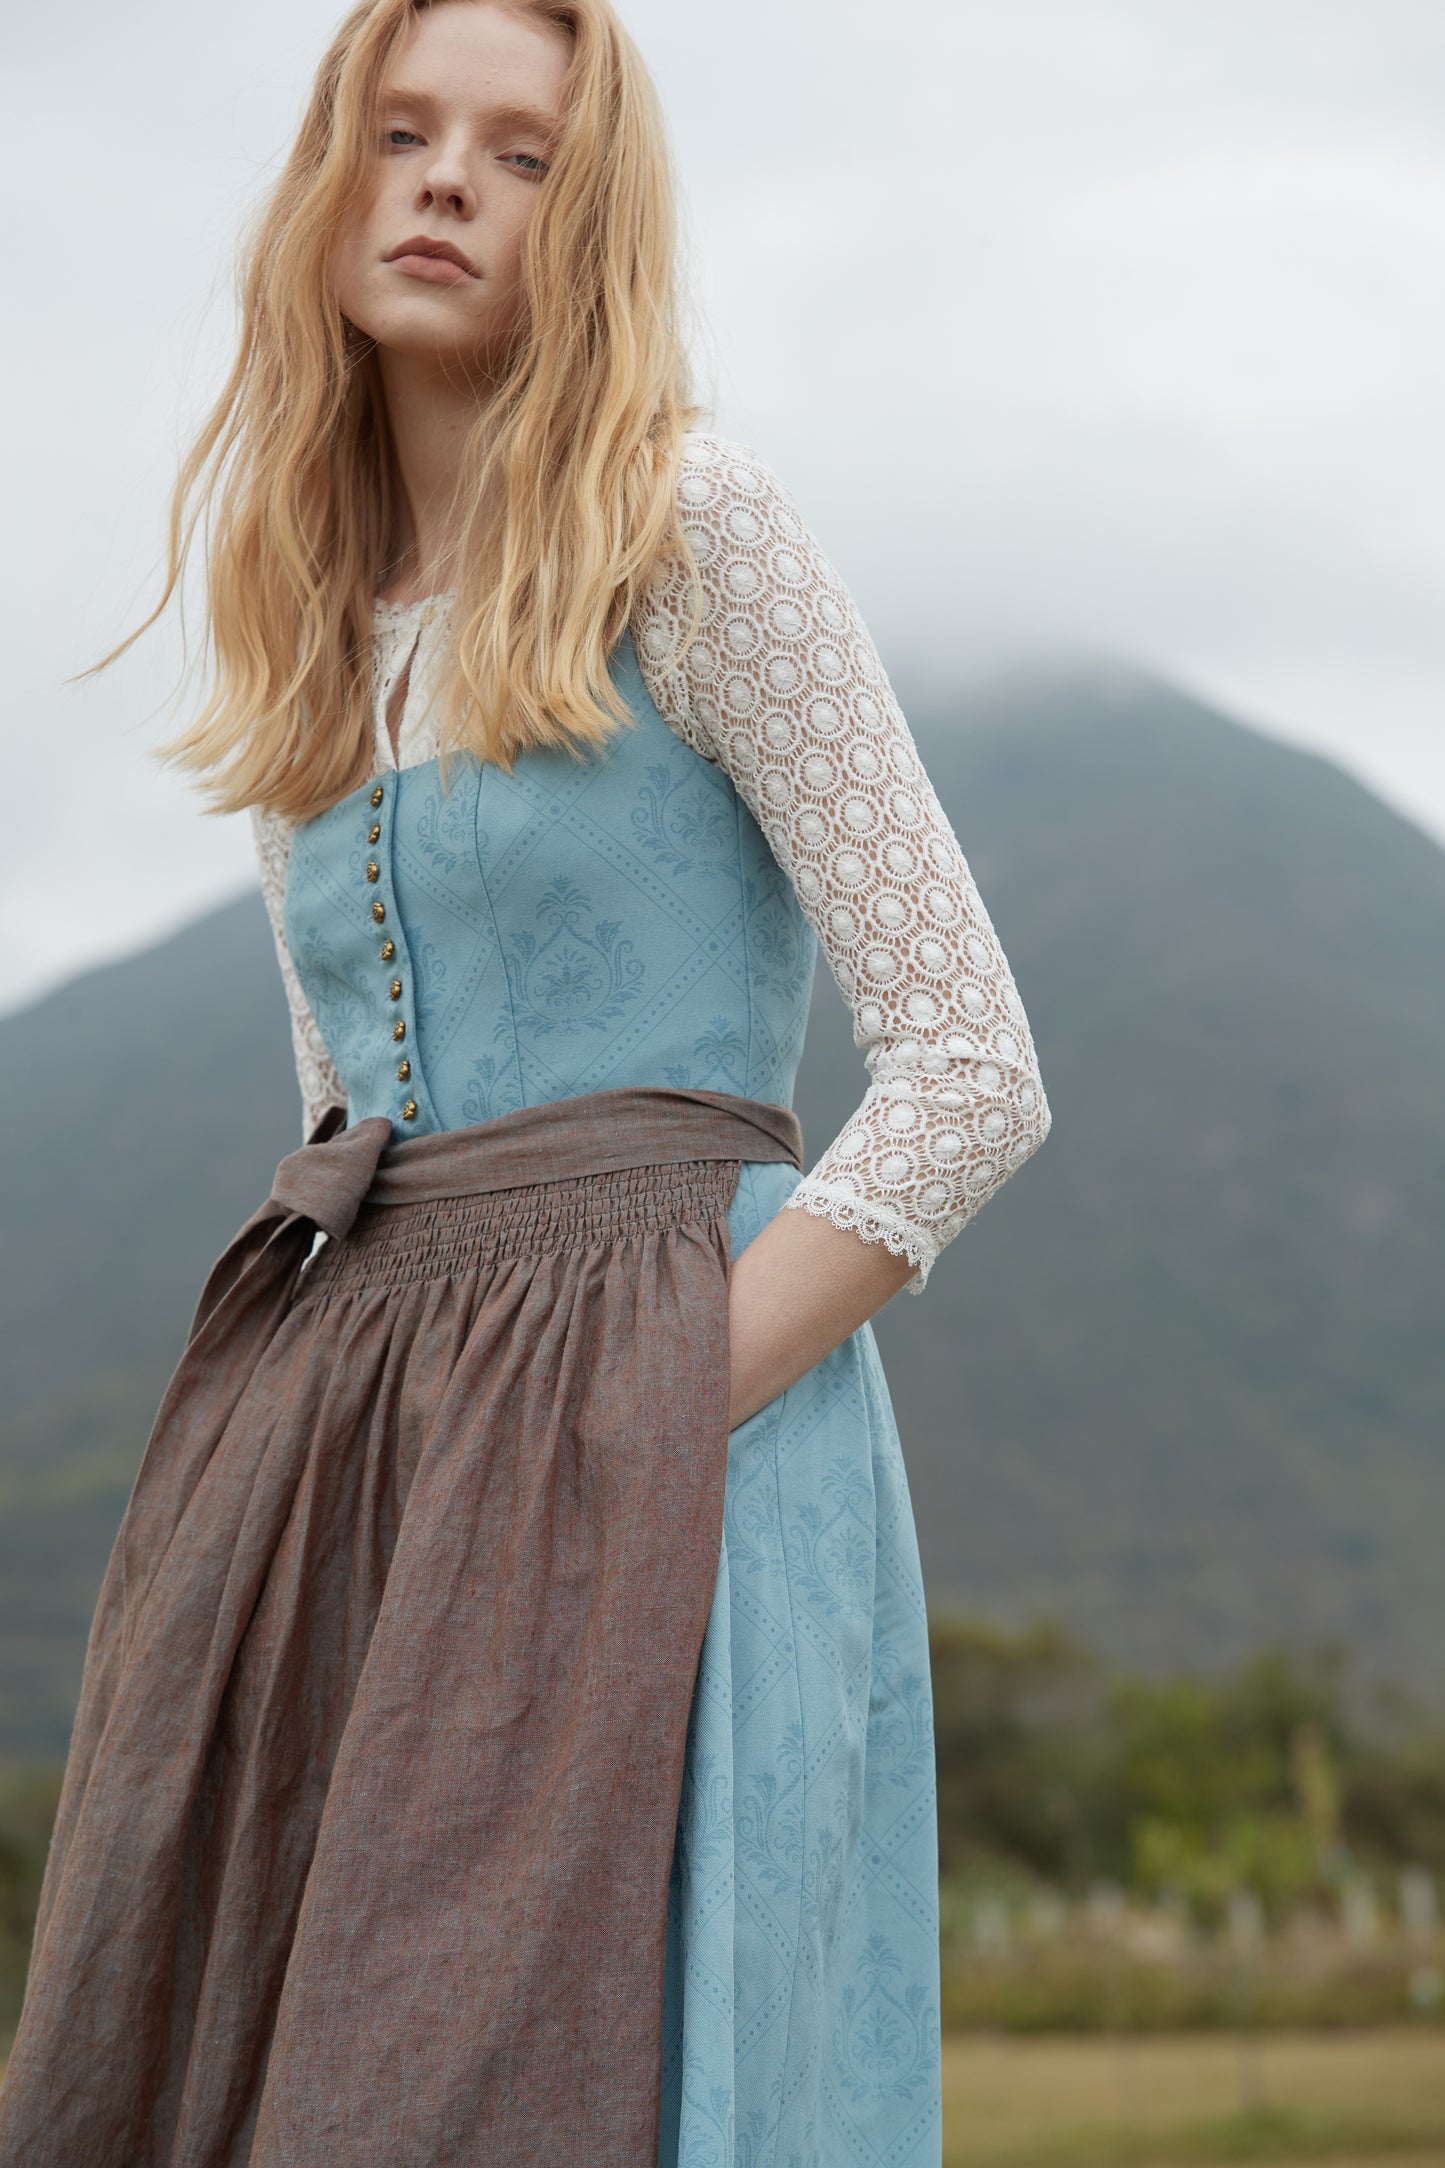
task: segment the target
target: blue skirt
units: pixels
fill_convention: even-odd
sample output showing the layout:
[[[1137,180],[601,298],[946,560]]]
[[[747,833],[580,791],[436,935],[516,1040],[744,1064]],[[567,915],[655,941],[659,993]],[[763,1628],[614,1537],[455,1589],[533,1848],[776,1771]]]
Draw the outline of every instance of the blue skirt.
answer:
[[[937,1822],[926,1616],[916,1534],[896,1425],[872,1329],[865,1325],[784,1393],[731,1433],[720,1568],[692,1706],[667,1924],[660,2168],[842,2168],[842,2163],[937,2168],[941,2158]],[[745,1165],[729,1218],[734,1257],[778,1210],[799,1178],[790,1165]]]

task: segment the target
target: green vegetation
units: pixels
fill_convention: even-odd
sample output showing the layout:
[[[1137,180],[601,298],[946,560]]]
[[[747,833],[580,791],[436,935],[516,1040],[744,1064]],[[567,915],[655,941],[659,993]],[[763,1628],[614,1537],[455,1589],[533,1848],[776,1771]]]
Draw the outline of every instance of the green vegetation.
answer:
[[[9,2040],[18,2017],[49,1836],[59,1796],[61,1769],[50,1765],[0,1770],[0,2044]]]
[[[1445,1726],[1421,1717],[1406,1696],[1360,1691],[1338,1649],[1305,1656],[1279,1649],[1264,1650],[1228,1672],[1145,1679],[1108,1667],[1066,1630],[1046,1623],[1014,1631],[967,1619],[935,1622],[931,1635],[943,1872],[1081,1892],[1103,1878],[1148,1895],[1180,1892],[1206,1923],[1222,1920],[1229,1891],[1243,1883],[1257,1890],[1271,1918],[1309,1896],[1327,1897],[1352,1875],[1416,1865],[1445,1873]]]
[[[1420,1718],[1402,1696],[1362,1696],[1336,1651],[1309,1658],[1269,1649],[1222,1675],[1143,1679],[1110,1669],[1063,1630],[1045,1623],[1016,1632],[958,1619],[934,1625],[932,1640],[942,1879],[945,2022],[957,2027],[998,2026],[1019,2032],[1436,2023],[1445,2015],[1445,1950],[1436,1905],[1445,1863],[1445,1729]]]

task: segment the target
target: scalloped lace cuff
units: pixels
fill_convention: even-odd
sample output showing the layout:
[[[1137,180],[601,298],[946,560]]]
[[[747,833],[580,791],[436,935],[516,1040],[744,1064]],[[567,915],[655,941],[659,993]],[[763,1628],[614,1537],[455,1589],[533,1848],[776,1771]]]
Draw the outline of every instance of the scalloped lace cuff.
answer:
[[[797,1208],[858,1234],[865,1242],[880,1243],[893,1254],[908,1260],[917,1269],[905,1285],[907,1293],[922,1293],[940,1246],[926,1233],[912,1225],[890,1207],[861,1199],[852,1191],[805,1176],[787,1198],[784,1208]]]

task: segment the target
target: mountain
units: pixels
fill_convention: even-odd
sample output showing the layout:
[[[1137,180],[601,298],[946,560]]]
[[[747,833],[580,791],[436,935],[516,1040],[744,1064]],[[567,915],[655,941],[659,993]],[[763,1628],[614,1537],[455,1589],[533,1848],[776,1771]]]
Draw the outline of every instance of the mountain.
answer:
[[[1089,669],[1025,675],[908,704],[914,731],[1011,961],[1033,1029],[1055,1125],[1047,1143],[945,1252],[923,1297],[898,1296],[875,1321],[905,1446],[931,1602],[1012,1619],[1049,1612],[1133,1665],[1222,1664],[1271,1637],[1306,1645],[1331,1636],[1429,1699],[1445,1699],[1445,1267],[1445,1133],[1445,852],[1327,761],[1277,743],[1136,671]],[[62,1749],[95,1591],[148,1428],[206,1268],[300,1135],[283,1000],[260,899],[246,896],[135,959],[89,973],[0,1025],[0,1087],[13,1114],[0,1159],[10,1238],[0,1254],[0,1752]],[[798,1101],[811,1154],[842,1124],[866,1081],[845,1010],[825,972],[818,985]]]
[[[260,895],[217,911],[141,956],[88,973],[0,1023],[0,1102],[11,1109],[11,1127],[0,1143],[0,1184],[8,1239],[0,1247],[0,1337],[5,1385],[0,1400],[0,1753],[63,1748],[99,1578],[166,1378],[179,1353],[206,1268],[265,1191],[276,1160],[299,1140],[300,1120],[284,999]]]
[[[923,1299],[896,1298],[878,1324],[887,1366],[907,1393],[903,1421],[931,1596],[1019,1615],[1053,1608],[1105,1648],[1139,1661],[1222,1662],[1275,1635],[1301,1644],[1332,1635],[1382,1669],[1438,1697],[1445,1678],[1445,851],[1328,762],[1245,729],[1158,683],[1123,672],[998,687],[949,730],[936,714],[918,735],[1017,975],[1055,1120],[1048,1142],[947,1250]],[[818,1106],[819,1136],[842,1108]]]

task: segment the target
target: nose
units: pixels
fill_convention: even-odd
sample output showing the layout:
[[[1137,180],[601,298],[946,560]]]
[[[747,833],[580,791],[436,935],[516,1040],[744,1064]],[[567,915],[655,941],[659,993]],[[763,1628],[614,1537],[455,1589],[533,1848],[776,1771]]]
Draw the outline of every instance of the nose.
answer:
[[[415,201],[420,210],[436,205],[460,217],[474,216],[477,206],[477,198],[463,144],[452,137],[441,137],[435,145],[432,156],[419,176]]]

